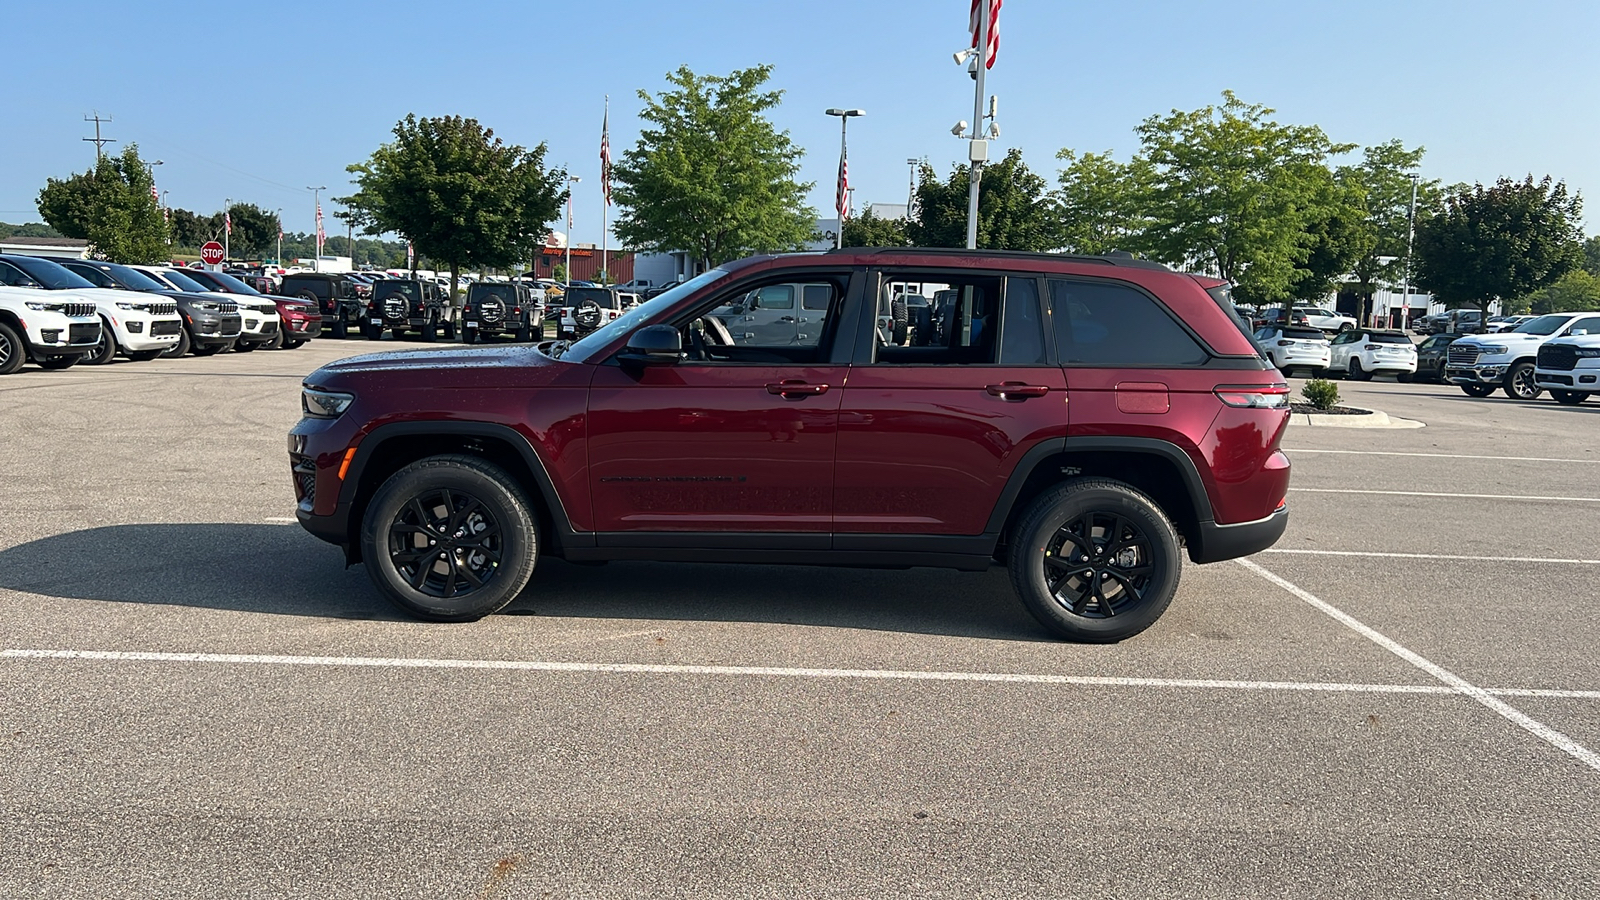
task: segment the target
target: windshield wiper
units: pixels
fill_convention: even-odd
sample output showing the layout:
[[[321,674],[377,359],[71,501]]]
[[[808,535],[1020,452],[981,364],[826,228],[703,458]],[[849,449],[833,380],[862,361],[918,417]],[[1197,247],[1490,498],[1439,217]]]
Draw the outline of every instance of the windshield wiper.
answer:
[[[559,340],[551,343],[546,353],[553,359],[559,359],[571,345],[573,341],[567,340]]]

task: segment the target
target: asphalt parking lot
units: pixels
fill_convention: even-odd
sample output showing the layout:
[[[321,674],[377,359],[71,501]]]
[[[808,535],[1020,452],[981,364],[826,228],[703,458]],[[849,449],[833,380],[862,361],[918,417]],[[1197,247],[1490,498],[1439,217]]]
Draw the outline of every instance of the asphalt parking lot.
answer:
[[[374,347],[324,339],[299,350],[21,373],[0,380],[0,728],[0,894],[33,897],[1022,897],[1591,897],[1600,892],[1600,624],[1592,604],[1600,592],[1600,406],[1470,399],[1453,387],[1341,382],[1349,401],[1427,424],[1413,431],[1292,426],[1284,442],[1294,463],[1290,530],[1275,549],[1246,561],[1187,568],[1177,600],[1155,628],[1118,646],[1083,646],[1050,641],[1014,598],[1003,570],[969,573],[544,561],[509,612],[471,625],[430,625],[399,617],[339,555],[295,526],[283,435],[298,417],[298,380],[321,362]]]

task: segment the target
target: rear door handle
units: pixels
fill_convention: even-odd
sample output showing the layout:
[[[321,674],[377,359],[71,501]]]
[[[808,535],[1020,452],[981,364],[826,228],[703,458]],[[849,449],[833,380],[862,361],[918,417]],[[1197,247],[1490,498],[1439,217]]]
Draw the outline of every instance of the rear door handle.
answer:
[[[769,393],[787,398],[797,398],[807,396],[824,394],[829,388],[828,384],[811,384],[799,381],[786,381],[779,383],[767,383],[766,388]]]
[[[1041,397],[1046,395],[1050,390],[1049,386],[1037,385],[1032,385],[1016,382],[1007,382],[1007,383],[987,385],[986,390],[990,395],[1009,400]]]

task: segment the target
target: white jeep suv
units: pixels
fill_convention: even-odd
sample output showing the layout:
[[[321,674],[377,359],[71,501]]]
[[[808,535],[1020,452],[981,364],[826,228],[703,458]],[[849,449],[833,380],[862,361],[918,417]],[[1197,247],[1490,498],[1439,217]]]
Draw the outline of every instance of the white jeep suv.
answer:
[[[42,367],[57,369],[72,366],[94,349],[100,338],[100,325],[93,303],[65,292],[60,293],[45,291],[35,287],[14,286],[7,282],[0,285],[0,376],[14,373],[30,358]],[[0,263],[0,282],[8,275]]]
[[[1550,391],[1553,399],[1564,405],[1579,405],[1595,393],[1600,393],[1600,332],[1574,326],[1569,336],[1551,340],[1542,345],[1538,352],[1535,373],[1536,384],[1541,388]]]
[[[1477,335],[1456,341],[1449,348],[1445,370],[1445,378],[1473,397],[1487,397],[1500,387],[1510,399],[1534,400],[1543,392],[1535,377],[1537,355],[1541,347],[1550,340],[1578,333],[1591,334],[1600,333],[1600,311],[1546,314],[1521,324],[1510,331],[1489,335]]]
[[[95,366],[111,362],[120,351],[133,361],[153,360],[177,344],[183,326],[176,302],[166,296],[123,289],[94,267],[110,265],[86,260],[25,260],[13,257],[12,262],[47,286],[54,284],[94,303],[102,325],[100,342],[82,361]]]
[[[1309,369],[1313,375],[1321,375],[1328,365],[1330,358],[1330,344],[1324,333],[1316,327],[1267,325],[1255,332],[1254,339],[1273,365],[1287,375],[1297,368]]]
[[[242,319],[241,331],[233,349],[244,353],[272,343],[281,330],[281,322],[275,303],[263,296],[225,293],[212,290],[210,286],[189,278],[179,269],[157,266],[133,266],[138,270],[162,282],[172,285],[173,289],[235,304]]]
[[[1305,315],[1309,325],[1328,333],[1349,331],[1360,326],[1356,319],[1324,308],[1306,307],[1295,307],[1294,313]]]
[[[1368,329],[1344,331],[1335,337],[1330,344],[1328,371],[1344,373],[1352,380],[1368,380],[1375,374],[1410,375],[1415,373],[1417,366],[1417,350],[1409,336],[1404,331]]]

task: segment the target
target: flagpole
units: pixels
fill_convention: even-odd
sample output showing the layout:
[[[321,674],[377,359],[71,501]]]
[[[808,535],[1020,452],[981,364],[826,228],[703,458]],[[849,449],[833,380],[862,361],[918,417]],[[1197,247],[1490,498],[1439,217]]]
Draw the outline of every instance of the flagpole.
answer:
[[[218,268],[219,271],[225,266],[230,255],[231,240],[231,197],[225,200],[225,216],[224,239],[225,249],[223,263]]]
[[[602,159],[601,185],[602,189],[602,262],[601,271],[605,276],[605,283],[615,283],[615,279],[610,277],[608,266],[608,214],[610,202],[609,151],[608,136],[609,96],[605,96],[605,113],[603,118]]]
[[[966,249],[977,249],[979,194],[983,163],[979,158],[979,142],[984,140],[983,130],[985,78],[989,56],[990,17],[991,7],[989,0],[979,0],[980,20],[977,47],[975,95],[972,133],[969,149],[970,160],[968,218],[966,241]]]

